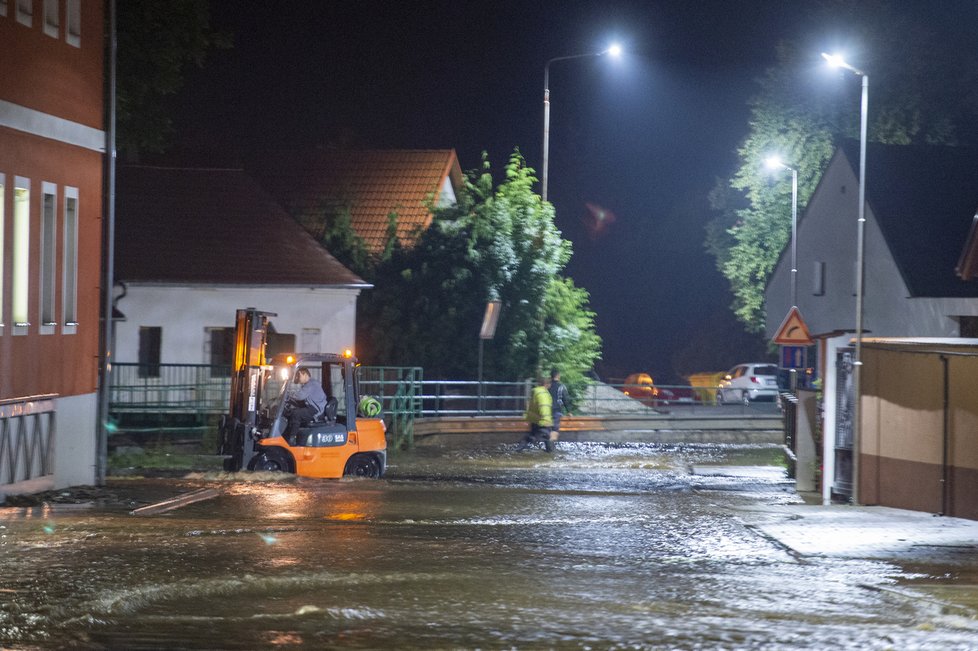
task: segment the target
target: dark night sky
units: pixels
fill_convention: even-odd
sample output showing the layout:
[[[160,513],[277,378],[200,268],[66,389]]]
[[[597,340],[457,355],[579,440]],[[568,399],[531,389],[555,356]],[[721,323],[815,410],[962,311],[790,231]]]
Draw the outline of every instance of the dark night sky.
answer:
[[[671,377],[670,357],[705,320],[712,319],[731,302],[726,283],[703,250],[704,224],[711,218],[706,197],[718,176],[728,175],[736,164],[735,149],[747,133],[747,99],[757,89],[753,81],[773,62],[775,43],[799,28],[798,3],[672,0],[664,2],[330,2],[241,3],[231,0],[214,0],[213,26],[234,33],[234,49],[213,54],[203,70],[192,73],[176,102],[176,125],[184,146],[211,149],[230,159],[253,148],[290,142],[306,146],[340,142],[375,148],[456,148],[464,170],[476,167],[486,149],[497,171],[516,146],[539,172],[541,159],[543,68],[548,58],[600,50],[616,39],[629,53],[619,61],[604,57],[555,63],[551,70],[550,198],[557,208],[558,225],[576,250],[567,273],[590,292],[605,353],[603,371],[614,375],[641,370],[663,378]],[[586,201],[613,211],[618,220],[595,240],[583,228]]]

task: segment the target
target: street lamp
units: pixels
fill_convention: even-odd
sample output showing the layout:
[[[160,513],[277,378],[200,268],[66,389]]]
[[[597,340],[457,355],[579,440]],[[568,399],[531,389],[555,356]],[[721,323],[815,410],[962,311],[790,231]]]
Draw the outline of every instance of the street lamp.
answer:
[[[764,165],[771,171],[786,170],[791,171],[792,179],[791,245],[790,301],[792,307],[797,307],[797,196],[798,190],[797,173],[796,169],[785,164],[782,160],[780,156],[774,155],[767,158]]]
[[[544,115],[543,138],[542,182],[542,200],[547,201],[548,175],[550,102],[549,97],[549,70],[552,63],[565,60],[602,56],[607,54],[616,58],[620,56],[622,52],[620,45],[614,44],[606,49],[598,52],[564,56],[552,58],[546,62],[544,70]]]
[[[860,436],[860,412],[859,405],[863,324],[865,228],[865,194],[866,152],[869,78],[867,74],[849,64],[839,55],[821,54],[831,67],[845,69],[862,78],[860,137],[859,181],[857,226],[856,315],[855,357],[853,375],[853,383],[854,395],[852,433],[853,458],[852,501],[858,505],[859,479],[859,465],[858,460]]]

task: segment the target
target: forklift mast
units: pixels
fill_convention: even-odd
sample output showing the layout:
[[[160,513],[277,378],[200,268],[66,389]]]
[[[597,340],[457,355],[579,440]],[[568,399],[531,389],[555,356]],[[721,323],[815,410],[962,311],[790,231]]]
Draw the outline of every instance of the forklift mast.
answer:
[[[219,454],[226,455],[225,470],[239,471],[255,452],[255,441],[253,436],[264,378],[263,366],[265,362],[268,324],[269,317],[276,317],[275,313],[261,311],[254,308],[245,308],[236,311],[235,346],[231,378],[231,387],[228,414],[221,423]]]
[[[238,309],[236,313],[235,345],[233,362],[229,414],[240,422],[254,426],[263,379],[262,367],[266,361],[266,353],[268,318],[278,316],[274,313],[259,311],[254,308]]]

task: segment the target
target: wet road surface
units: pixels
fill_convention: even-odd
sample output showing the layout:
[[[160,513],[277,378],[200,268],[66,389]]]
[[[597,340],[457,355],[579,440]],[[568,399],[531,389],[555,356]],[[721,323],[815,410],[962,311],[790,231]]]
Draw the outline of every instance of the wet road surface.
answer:
[[[959,587],[975,583],[975,565],[959,559],[946,566],[931,562],[905,567],[883,561],[797,555],[763,534],[744,517],[760,506],[800,502],[778,464],[781,452],[775,447],[664,447],[565,443],[553,458],[542,451],[513,452],[513,445],[478,451],[420,451],[395,457],[386,480],[223,480],[218,476],[131,483],[134,496],[152,486],[161,498],[203,487],[217,487],[221,496],[157,516],[134,517],[127,508],[0,508],[0,648],[218,649],[309,648],[830,649],[978,649],[973,590]],[[692,475],[690,469],[714,464],[743,466],[738,472]]]

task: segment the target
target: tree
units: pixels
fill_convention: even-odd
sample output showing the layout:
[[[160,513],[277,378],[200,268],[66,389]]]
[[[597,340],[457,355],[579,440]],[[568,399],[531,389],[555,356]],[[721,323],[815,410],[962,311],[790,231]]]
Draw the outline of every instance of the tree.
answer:
[[[706,248],[715,256],[718,269],[729,280],[734,297],[733,310],[750,331],[761,332],[764,326],[763,296],[765,285],[790,235],[790,192],[787,174],[775,183],[762,169],[762,160],[776,151],[798,171],[800,214],[806,205],[840,138],[859,136],[859,82],[838,85],[834,94],[805,73],[812,62],[812,52],[798,43],[783,43],[777,49],[777,64],[766,72],[752,101],[748,135],[737,152],[742,163],[731,178],[719,182],[710,201],[719,214],[707,228]],[[810,24],[828,24],[831,20],[855,26],[865,47],[858,65],[872,74],[869,140],[891,144],[956,144],[974,140],[974,127],[978,106],[978,67],[971,59],[954,53],[974,51],[978,41],[969,26],[978,13],[974,8],[963,9],[970,17],[949,16],[939,31],[941,21],[920,13],[931,10],[923,5],[910,6],[879,1],[859,3],[827,2],[811,5]]]
[[[455,206],[433,209],[433,222],[412,248],[394,247],[387,259],[379,261],[374,276],[375,288],[363,298],[361,355],[378,364],[424,366],[427,375],[446,378],[471,378],[477,365],[477,335],[487,300],[500,300],[503,306],[495,338],[486,343],[484,377],[510,379],[526,377],[557,364],[572,382],[590,368],[600,352],[600,340],[594,332],[593,313],[587,308],[587,293],[559,275],[571,256],[570,243],[562,239],[554,223],[554,208],[533,192],[534,174],[517,150],[507,164],[505,180],[496,188],[485,155],[482,170],[468,173]]]
[[[209,25],[209,2],[205,0],[169,0],[162,2],[151,0],[128,0],[117,3],[117,105],[118,145],[121,150],[163,152],[173,129],[163,99],[178,92],[183,85],[185,71],[189,65],[202,66],[208,52],[214,48],[226,48],[232,45],[228,35],[213,31]]]

